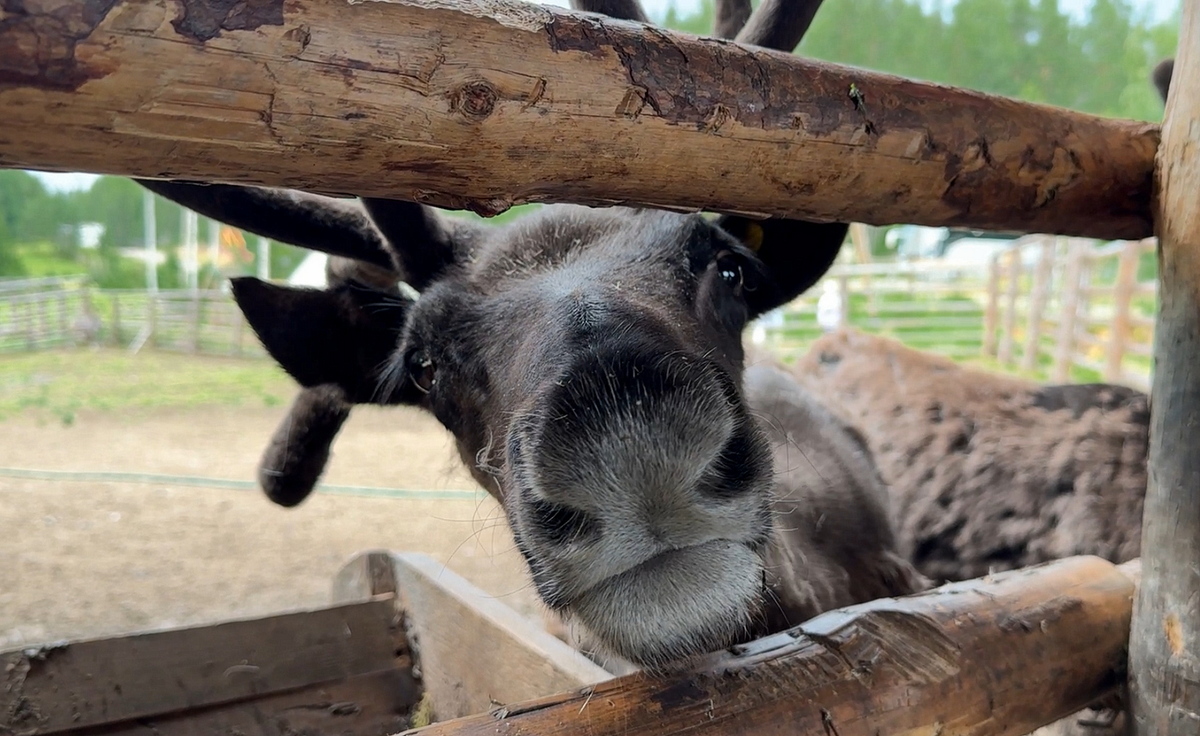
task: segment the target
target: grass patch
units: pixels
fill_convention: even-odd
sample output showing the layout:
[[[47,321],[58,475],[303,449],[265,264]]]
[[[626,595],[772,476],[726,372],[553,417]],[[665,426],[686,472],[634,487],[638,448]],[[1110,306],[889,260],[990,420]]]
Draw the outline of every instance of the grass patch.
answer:
[[[276,406],[291,399],[296,390],[295,384],[273,361],[227,358],[148,351],[133,356],[124,350],[106,349],[59,350],[0,356],[0,420],[20,415],[50,416],[69,425],[80,410],[116,411],[153,408],[181,408],[201,406]]]
[[[5,246],[11,248],[15,257],[21,262],[23,278],[84,275],[86,268],[74,259],[61,255],[51,242],[42,241],[36,242]]]

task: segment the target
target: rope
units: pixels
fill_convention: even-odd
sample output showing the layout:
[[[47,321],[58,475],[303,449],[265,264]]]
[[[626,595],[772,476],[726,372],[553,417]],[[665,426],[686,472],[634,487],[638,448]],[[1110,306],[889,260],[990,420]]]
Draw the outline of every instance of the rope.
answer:
[[[254,481],[159,474],[97,471],[61,471],[9,468],[0,468],[0,477],[29,480],[106,483],[111,482],[140,483],[256,491],[260,487]],[[478,500],[481,491],[457,490],[410,489],[328,484],[319,483],[313,491],[327,494],[399,499]]]

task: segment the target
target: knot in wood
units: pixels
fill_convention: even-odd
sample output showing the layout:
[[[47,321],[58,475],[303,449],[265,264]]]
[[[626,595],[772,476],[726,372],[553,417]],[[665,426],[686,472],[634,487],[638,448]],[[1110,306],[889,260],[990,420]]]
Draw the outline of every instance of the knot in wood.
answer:
[[[483,80],[466,83],[454,93],[452,101],[452,109],[471,119],[481,120],[491,115],[497,102],[498,94],[494,87],[488,82]]]

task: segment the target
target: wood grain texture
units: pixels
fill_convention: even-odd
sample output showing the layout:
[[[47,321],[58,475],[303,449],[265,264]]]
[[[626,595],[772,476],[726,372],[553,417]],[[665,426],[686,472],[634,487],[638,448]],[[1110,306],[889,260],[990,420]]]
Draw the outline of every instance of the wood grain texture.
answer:
[[[33,736],[209,706],[395,668],[393,599],[389,596],[366,602],[249,620],[26,649],[0,654],[0,732]]]
[[[425,736],[555,736],[561,734],[619,735],[760,736],[873,736],[884,734],[915,736],[1022,736],[1121,689],[1135,580],[1126,571],[1096,557],[1075,557],[1036,567],[946,586],[926,594],[878,601],[825,613],[798,628],[753,642],[677,675],[654,679],[638,673],[570,693],[507,706],[491,713],[436,724],[410,733]]]
[[[1155,125],[1108,119],[804,59],[780,52],[512,0],[253,0],[84,0],[74,3],[6,0],[0,13],[0,166],[233,182],[407,199],[490,214],[522,202],[622,203],[876,224],[912,223],[1139,239],[1151,233],[1149,206],[1158,129]]]
[[[156,734],[175,736],[291,736],[322,734],[341,736],[387,736],[409,728],[411,712],[419,700],[419,688],[409,669],[396,668],[337,681],[231,703],[143,718],[88,730],[85,736],[152,736]]]
[[[415,553],[401,553],[390,556],[398,598],[404,610],[425,693],[430,697],[434,717],[443,720],[489,711],[501,704],[523,701],[612,679],[612,675],[554,636],[428,556]]]
[[[1130,692],[1133,735],[1140,736],[1192,736],[1200,732],[1200,454],[1197,450],[1197,430],[1200,425],[1200,199],[1200,26],[1200,0],[1184,0],[1178,51],[1164,120],[1164,142],[1158,157],[1157,229],[1159,240],[1159,309],[1154,337],[1155,370],[1152,382],[1148,485],[1143,515],[1143,582],[1136,601],[1130,647]]]

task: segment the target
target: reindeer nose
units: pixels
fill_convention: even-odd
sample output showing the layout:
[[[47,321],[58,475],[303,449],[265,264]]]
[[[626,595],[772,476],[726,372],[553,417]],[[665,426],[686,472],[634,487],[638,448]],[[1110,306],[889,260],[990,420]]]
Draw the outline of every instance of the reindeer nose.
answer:
[[[598,531],[627,535],[665,550],[695,542],[692,537],[713,525],[711,503],[753,486],[761,487],[764,466],[771,464],[765,448],[760,447],[740,407],[736,387],[720,368],[701,359],[664,353],[591,351],[575,359],[545,390],[533,411],[516,422],[508,444],[509,464],[528,528],[548,543],[585,538]]]

